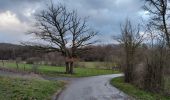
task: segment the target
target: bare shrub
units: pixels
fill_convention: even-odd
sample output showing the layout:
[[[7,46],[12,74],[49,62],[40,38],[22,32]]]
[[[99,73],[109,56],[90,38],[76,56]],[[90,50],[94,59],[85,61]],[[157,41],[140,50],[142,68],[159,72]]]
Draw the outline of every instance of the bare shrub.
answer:
[[[144,63],[139,63],[141,64],[136,65],[134,72],[135,75],[133,83],[138,87],[141,88],[143,88],[144,84],[144,80],[145,70],[144,71],[145,67]]]
[[[123,46],[125,55],[125,63],[124,61],[125,67],[124,65],[123,69],[125,76],[125,82],[130,83],[132,83],[134,79],[135,74],[134,76],[135,59],[137,49],[140,45],[142,42],[144,38],[143,39],[143,35],[140,35],[140,25],[137,26],[139,27],[134,27],[129,20],[127,20],[123,27],[121,29],[121,35],[117,38],[115,39]]]

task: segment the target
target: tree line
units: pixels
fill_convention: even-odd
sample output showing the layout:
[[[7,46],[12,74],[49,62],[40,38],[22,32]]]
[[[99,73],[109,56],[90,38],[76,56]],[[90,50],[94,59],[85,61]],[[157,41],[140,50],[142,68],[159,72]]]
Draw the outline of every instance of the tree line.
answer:
[[[63,67],[63,61],[64,59],[61,53],[59,52],[48,52],[40,51],[42,52],[35,50],[37,49],[27,47],[27,46],[12,44],[0,43],[0,54],[1,60],[15,60],[19,58],[20,58],[21,61],[26,61],[28,63],[32,63],[35,61],[31,61],[29,60],[39,59],[41,61],[47,62],[47,65],[50,60],[52,64],[50,65],[62,65]],[[123,48],[122,47],[118,45],[108,44],[106,45],[93,45],[86,47],[89,51],[87,52],[81,53],[78,58],[80,60],[78,61],[93,62],[103,62],[107,61],[111,62],[121,60],[117,58],[123,52],[119,50]]]
[[[165,92],[165,76],[170,75],[166,73],[169,69],[169,54],[170,40],[169,17],[170,19],[169,10],[169,5],[170,1],[168,0],[145,0],[145,5],[143,6],[144,10],[148,12],[150,17],[147,23],[141,27],[141,25],[133,25],[131,21],[129,20],[128,20],[122,25],[121,30],[121,35],[115,38],[119,43],[123,45],[124,51],[124,58],[122,61],[124,67],[123,69],[125,76],[124,81],[128,83],[134,84],[140,88],[144,88],[145,90],[158,93]],[[140,59],[138,58],[144,58],[142,59],[138,60]],[[142,50],[141,46],[143,46]]]

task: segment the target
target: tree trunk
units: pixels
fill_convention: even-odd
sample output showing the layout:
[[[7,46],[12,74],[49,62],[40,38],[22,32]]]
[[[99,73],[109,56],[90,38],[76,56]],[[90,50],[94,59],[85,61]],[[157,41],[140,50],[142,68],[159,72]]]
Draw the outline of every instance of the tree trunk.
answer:
[[[163,24],[165,32],[164,32],[166,36],[167,45],[170,47],[170,40],[168,31],[166,21],[165,14],[161,15],[163,16]]]
[[[66,66],[66,74],[69,74],[69,62],[65,62]]]
[[[73,71],[73,62],[70,62],[70,68],[69,73],[71,74],[75,73]]]
[[[127,64],[127,66],[124,72],[125,73],[125,77],[124,81],[127,83],[129,83],[133,82],[133,64]]]
[[[124,81],[127,83],[132,83],[134,78],[134,74],[133,76],[134,72],[134,51],[127,49],[126,52],[126,63],[124,71],[125,76],[124,77]],[[131,48],[132,48],[132,47],[131,46]]]

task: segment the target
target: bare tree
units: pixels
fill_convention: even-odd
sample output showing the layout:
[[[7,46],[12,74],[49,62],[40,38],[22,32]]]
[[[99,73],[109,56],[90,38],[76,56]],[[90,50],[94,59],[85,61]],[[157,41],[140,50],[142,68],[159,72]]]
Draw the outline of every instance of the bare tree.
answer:
[[[163,77],[163,71],[166,66],[167,66],[166,63],[168,59],[167,58],[169,54],[167,50],[169,50],[170,47],[170,32],[169,28],[170,28],[169,24],[170,18],[170,0],[145,0],[146,2],[144,9],[150,13],[150,20],[148,24],[149,28],[149,31],[148,31],[151,35],[155,34],[156,37],[151,36],[151,44],[152,44],[150,48],[151,48],[150,52],[147,56],[146,70],[145,83],[145,89],[146,89],[153,92],[161,92],[159,91],[163,89],[164,82]],[[167,48],[168,46],[169,48]]]
[[[80,18],[75,11],[69,12],[69,10],[67,10],[65,6],[61,5],[54,6],[52,3],[51,6],[48,7],[48,9],[42,11],[38,14],[37,14],[35,18],[36,20],[36,26],[34,27],[38,28],[32,32],[30,32],[40,39],[45,41],[45,44],[33,44],[32,46],[42,50],[42,49],[48,51],[48,52],[55,51],[61,52],[62,54],[65,58],[66,68],[66,73],[73,73],[73,65],[74,61],[78,55],[83,49],[84,47],[92,44],[96,42],[92,40],[95,35],[98,33],[89,28],[87,24],[86,19]]]
[[[162,34],[159,34],[155,31],[154,30],[151,26],[148,26],[148,30],[147,31],[149,35],[148,34],[148,38],[150,38],[150,40],[148,44],[150,44],[149,49],[148,48],[146,58],[145,65],[145,69],[144,84],[144,88],[147,90],[154,92],[162,92],[160,91],[164,89],[164,84],[163,73],[165,72],[163,72],[165,65],[166,67],[167,54],[166,45],[166,41],[164,37],[162,37]]]
[[[16,56],[16,51],[13,47],[12,49],[13,54],[13,58],[15,61],[17,69],[19,69],[19,62]]]
[[[165,36],[167,43],[167,44],[170,48],[170,37],[169,26],[170,28],[169,24],[170,25],[169,23],[170,19],[169,21],[170,17],[170,5],[169,7],[170,0],[145,0],[146,2],[146,3],[144,7],[144,9],[150,13],[151,19],[149,24],[154,26],[157,30],[161,31]]]
[[[136,49],[139,47],[143,40],[143,35],[140,35],[140,28],[139,24],[138,27],[133,27],[130,21],[128,19],[122,28],[121,26],[121,35],[117,38],[116,39],[122,46],[123,44],[125,55],[125,67],[123,68],[125,76],[125,82],[133,82],[134,76],[134,69],[135,59],[134,59],[135,57]]]

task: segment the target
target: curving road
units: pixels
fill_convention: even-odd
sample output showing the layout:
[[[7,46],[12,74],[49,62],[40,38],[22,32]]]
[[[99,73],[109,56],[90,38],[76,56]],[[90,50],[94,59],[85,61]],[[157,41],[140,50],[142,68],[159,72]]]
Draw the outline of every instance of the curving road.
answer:
[[[84,78],[74,78],[56,77],[54,78],[37,76],[29,74],[13,73],[15,72],[1,71],[0,69],[0,76],[20,77],[23,78],[30,78],[34,77],[41,78],[49,80],[63,80],[70,81],[70,83],[67,87],[60,95],[57,100],[132,100],[132,98],[131,98],[125,94],[114,87],[110,85],[110,81],[112,78],[122,76],[122,74],[105,75],[99,76],[90,77]],[[54,95],[54,100],[55,100],[55,96]]]
[[[114,87],[113,88],[110,84],[110,81],[112,78],[122,76],[122,74],[114,74],[112,75],[108,75],[96,76],[92,77],[84,78],[74,81],[71,82],[68,86],[60,95],[57,100],[132,100],[132,98],[131,98],[125,94]]]

